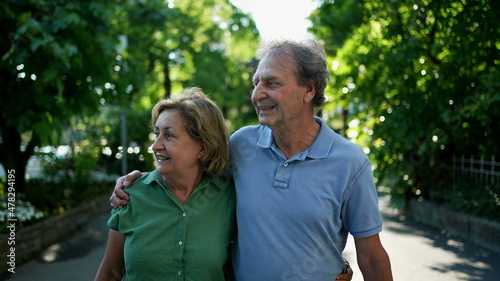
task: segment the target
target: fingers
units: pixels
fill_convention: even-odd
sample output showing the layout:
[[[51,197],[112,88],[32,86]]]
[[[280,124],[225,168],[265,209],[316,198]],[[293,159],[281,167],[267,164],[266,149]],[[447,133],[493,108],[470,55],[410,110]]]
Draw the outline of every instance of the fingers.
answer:
[[[350,281],[352,279],[352,275],[350,276],[349,274],[345,273],[343,274],[339,274],[336,278],[335,280],[345,280]]]
[[[123,189],[124,185],[123,184],[125,180],[126,176],[121,176],[123,177],[119,177],[116,181],[115,188],[114,188],[115,190],[119,189]]]
[[[134,180],[142,176],[142,173],[140,172],[141,171],[135,170],[131,172],[130,173],[123,177],[122,185],[125,187],[130,186]],[[117,181],[117,186],[118,184],[118,179]]]
[[[335,280],[346,280],[350,281],[352,279],[354,271],[353,273],[353,271],[349,264],[350,263],[346,263],[346,269],[347,267],[346,273],[342,273],[337,276]]]
[[[136,170],[135,170],[124,176],[119,177],[116,181],[115,187],[115,191],[117,189],[122,189],[131,185],[134,180],[142,176],[142,174],[140,171]]]
[[[127,204],[130,199],[127,193],[123,189],[131,185],[133,181],[142,176],[142,172],[135,170],[128,174],[117,179],[116,182],[113,193],[109,200],[111,207],[116,208],[123,208]]]
[[[350,277],[348,273],[341,273],[334,279],[337,280],[350,280]]]
[[[128,202],[128,200],[124,200],[120,199],[117,195],[113,193],[111,197],[109,198],[110,206],[113,208],[123,208]]]
[[[115,196],[116,196],[115,204],[116,203],[117,203],[120,205],[122,204],[119,204],[122,201],[129,201],[130,199],[127,193],[122,189],[115,189],[112,197]]]

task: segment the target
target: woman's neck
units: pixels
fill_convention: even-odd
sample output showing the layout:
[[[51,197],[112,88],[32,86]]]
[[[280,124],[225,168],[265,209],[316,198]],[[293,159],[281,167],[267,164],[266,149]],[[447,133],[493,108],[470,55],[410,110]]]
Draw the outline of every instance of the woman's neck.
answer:
[[[185,203],[191,194],[196,188],[203,178],[203,174],[200,170],[200,172],[193,176],[187,177],[185,176],[178,179],[174,178],[167,178],[166,176],[162,176],[162,181],[165,186],[172,191],[181,204]]]

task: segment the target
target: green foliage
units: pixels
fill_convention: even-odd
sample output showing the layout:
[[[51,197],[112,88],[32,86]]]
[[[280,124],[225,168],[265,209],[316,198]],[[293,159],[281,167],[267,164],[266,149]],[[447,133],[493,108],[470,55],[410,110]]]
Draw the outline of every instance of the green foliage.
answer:
[[[163,1],[132,1],[127,5],[121,6],[118,12],[115,32],[125,42],[120,49],[119,64],[120,68],[114,83],[126,83],[125,87],[131,94],[132,102],[139,101],[145,108],[150,108],[160,98],[181,92],[184,87],[199,86],[216,101],[228,119],[236,121],[230,123],[233,128],[255,121],[255,115],[249,103],[249,93],[251,88],[250,73],[255,63],[252,59],[258,46],[247,42],[258,42],[258,34],[255,24],[251,18],[240,11],[227,0],[183,0],[167,3]]]
[[[48,215],[62,213],[73,207],[96,198],[102,195],[108,194],[114,185],[117,175],[104,175],[96,173],[87,173],[85,177],[68,175],[69,169],[54,176],[45,176],[41,178],[35,178],[28,180],[25,194],[27,198],[31,198],[30,201],[36,208]]]
[[[33,0],[21,1],[8,0],[0,4],[0,53],[0,86],[3,90],[0,95],[0,161],[6,169],[15,169],[18,176],[16,186],[19,192],[24,192],[24,175],[27,162],[39,146],[64,144],[71,147],[74,154],[70,164],[75,172],[83,175],[93,167],[112,172],[119,170],[120,145],[119,114],[126,110],[128,118],[128,147],[139,147],[139,153],[127,154],[130,169],[152,170],[153,159],[146,149],[150,145],[148,121],[150,108],[159,98],[181,91],[183,87],[196,86],[204,88],[221,107],[228,118],[236,118],[231,127],[243,125],[255,120],[248,93],[251,86],[248,71],[252,69],[252,58],[258,44],[246,44],[250,41],[258,42],[258,34],[253,20],[226,0],[128,1],[79,0],[70,2]]]
[[[36,222],[42,219],[44,215],[41,211],[37,210],[35,206],[29,202],[24,200],[23,196],[17,196],[14,202],[14,205],[9,205],[7,196],[0,196],[0,233],[8,233],[12,230],[8,228],[8,226],[14,224],[7,219],[12,219],[12,214],[15,214],[16,221],[14,223],[15,224],[17,229]]]
[[[460,181],[450,201],[452,207],[456,210],[470,215],[482,217],[500,222],[500,188],[498,184],[494,184],[490,182],[479,181],[465,178],[460,180]]]
[[[6,233],[10,231],[7,227],[10,223],[6,220],[10,217],[10,212],[15,213],[17,229],[33,224],[47,217],[65,212],[67,210],[79,205],[83,202],[87,202],[99,196],[109,194],[109,190],[113,187],[117,176],[115,175],[107,175],[102,173],[90,172],[76,176],[73,167],[71,159],[56,159],[52,169],[44,177],[28,179],[27,183],[25,193],[20,193],[16,192],[15,207],[8,205],[7,194],[0,195],[0,233]],[[5,177],[0,178],[0,187],[4,186],[6,181]],[[31,198],[28,202],[27,198]]]
[[[152,141],[151,137],[152,129],[150,124],[151,112],[149,108],[134,106],[129,109],[126,113],[127,121],[127,138],[129,146],[135,150],[127,154],[127,163],[128,171],[136,170],[145,171],[150,171],[154,169],[154,158],[152,153],[148,152],[148,148],[152,145]],[[120,116],[123,112],[118,108],[107,108],[101,112],[101,114],[98,119],[98,128],[104,128],[104,132],[102,132],[94,142],[100,149],[101,153],[98,165],[101,170],[114,174],[122,174],[121,163],[123,155],[123,150],[120,135],[121,135]]]
[[[500,40],[500,2],[491,0],[455,1],[374,1],[346,0],[342,1],[327,1],[310,16],[314,26],[310,29],[327,43],[327,52],[333,62],[332,69],[333,78],[328,91],[329,99],[333,102],[325,107],[327,116],[336,117],[336,106],[342,107],[341,111],[348,114],[347,135],[362,146],[368,148],[376,166],[374,172],[379,185],[389,186],[393,195],[403,195],[407,200],[416,195],[430,197],[430,189],[447,184],[451,176],[446,168],[453,155],[466,154],[499,155],[497,140],[500,136]],[[349,8],[350,12],[344,13]]]
[[[56,142],[62,134],[62,130],[74,116],[81,116],[95,113],[99,109],[100,101],[108,96],[108,92],[100,90],[111,77],[115,56],[114,51],[117,40],[108,36],[113,8],[113,2],[99,0],[89,1],[73,1],[69,3],[63,3],[59,1],[14,1],[8,0],[0,3],[1,19],[0,53],[2,58],[0,62],[0,87],[2,88],[0,106],[0,134],[3,140],[0,144],[0,161],[6,169],[14,169],[20,175],[17,179],[17,188],[20,192],[24,191],[24,171],[28,160],[37,146]]]

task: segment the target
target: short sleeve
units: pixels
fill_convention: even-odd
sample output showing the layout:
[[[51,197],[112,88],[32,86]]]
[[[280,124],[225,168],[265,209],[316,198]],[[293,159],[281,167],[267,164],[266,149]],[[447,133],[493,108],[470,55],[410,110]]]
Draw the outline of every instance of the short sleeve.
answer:
[[[357,175],[349,189],[349,194],[344,205],[343,203],[342,216],[345,218],[344,223],[345,228],[356,238],[369,237],[382,231],[382,220],[378,205],[378,198],[375,186],[373,182],[373,178],[368,161],[367,160]]]
[[[120,218],[122,213],[125,212],[125,211],[127,207],[125,207],[122,209],[116,208],[111,211],[111,215],[109,219],[108,220],[107,224],[109,228],[114,230],[120,232]]]

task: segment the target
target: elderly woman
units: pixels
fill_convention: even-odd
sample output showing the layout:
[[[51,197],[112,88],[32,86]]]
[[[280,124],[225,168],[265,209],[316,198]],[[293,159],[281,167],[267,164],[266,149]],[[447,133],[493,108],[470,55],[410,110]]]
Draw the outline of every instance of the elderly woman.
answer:
[[[111,217],[108,222],[110,229],[106,252],[96,276],[95,280],[137,280],[216,280],[225,280],[229,255],[229,246],[235,230],[235,191],[232,181],[220,175],[226,169],[229,160],[228,135],[221,112],[218,107],[197,88],[188,88],[183,93],[160,101],[152,109],[152,122],[156,139],[152,147],[157,163],[156,170],[142,176],[126,189],[131,201],[123,209],[113,209]]]

